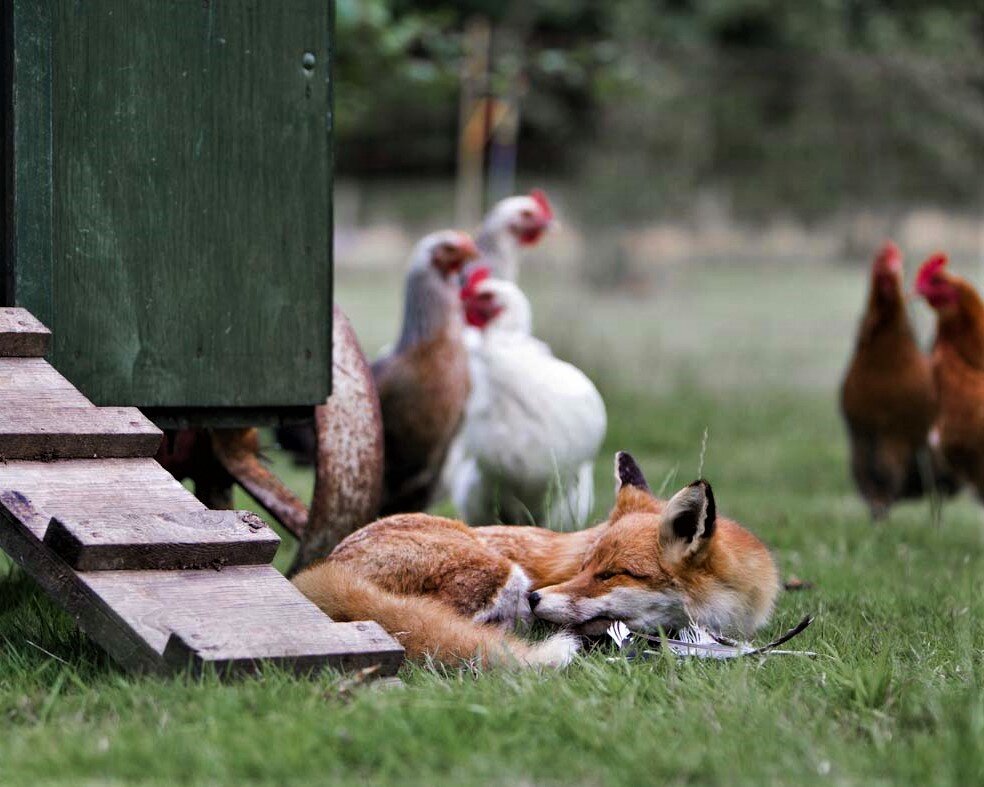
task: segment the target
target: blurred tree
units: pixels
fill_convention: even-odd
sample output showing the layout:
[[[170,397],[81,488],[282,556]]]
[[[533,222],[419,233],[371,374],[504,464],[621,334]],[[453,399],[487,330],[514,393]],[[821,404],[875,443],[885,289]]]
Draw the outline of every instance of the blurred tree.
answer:
[[[493,89],[510,80],[524,80],[520,156],[523,170],[610,178],[613,186],[594,189],[608,202],[623,200],[630,211],[673,210],[675,200],[708,183],[725,187],[740,212],[781,203],[805,215],[821,215],[847,199],[927,193],[956,200],[981,199],[978,173],[984,161],[984,6],[979,0],[666,0],[515,0],[337,0],[336,89],[339,171],[366,173],[451,172],[454,165],[461,31],[471,15],[484,14],[493,22]],[[659,172],[648,198],[619,194],[620,171]]]

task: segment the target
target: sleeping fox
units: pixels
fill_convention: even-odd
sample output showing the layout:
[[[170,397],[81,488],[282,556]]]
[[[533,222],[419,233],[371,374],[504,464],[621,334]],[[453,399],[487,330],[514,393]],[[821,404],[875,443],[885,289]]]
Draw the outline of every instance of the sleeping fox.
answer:
[[[652,495],[637,464],[627,452],[616,454],[616,503],[607,521],[583,531],[560,533],[536,527],[494,526],[471,528],[458,521],[422,514],[398,515],[379,520],[350,535],[323,561],[295,577],[296,586],[336,621],[374,619],[403,644],[410,659],[429,657],[449,664],[469,659],[487,665],[567,665],[578,650],[581,635],[601,635],[613,621],[621,621],[637,631],[675,630],[696,621],[719,633],[749,635],[769,620],[778,588],[777,570],[768,550],[756,537],[735,522],[718,516],[710,484],[697,480],[663,502]],[[540,643],[530,643],[512,633],[515,627],[537,618],[565,629]]]

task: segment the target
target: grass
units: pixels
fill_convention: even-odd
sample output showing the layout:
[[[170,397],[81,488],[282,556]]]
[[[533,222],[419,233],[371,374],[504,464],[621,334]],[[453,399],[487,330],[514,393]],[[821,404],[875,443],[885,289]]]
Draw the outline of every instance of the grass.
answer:
[[[812,612],[818,620],[794,645],[820,651],[817,659],[790,658],[718,663],[695,661],[626,664],[592,653],[561,674],[449,673],[407,667],[402,688],[376,690],[333,675],[298,681],[276,671],[225,686],[210,678],[159,680],[126,675],[75,630],[71,622],[17,570],[0,580],[0,781],[5,784],[149,781],[188,782],[613,783],[982,783],[984,779],[984,537],[978,504],[964,497],[946,506],[941,524],[933,526],[928,503],[899,506],[887,522],[873,527],[848,483],[844,442],[833,396],[837,362],[843,364],[860,296],[855,274],[833,268],[808,276],[801,270],[717,274],[707,269],[679,278],[668,291],[640,304],[615,296],[601,297],[593,325],[571,330],[562,290],[535,289],[544,334],[598,373],[609,406],[610,430],[597,472],[600,511],[612,502],[610,455],[622,447],[635,453],[655,486],[670,475],[676,487],[696,476],[704,430],[709,433],[704,468],[723,510],[751,527],[772,546],[784,574],[811,580],[814,590],[783,594],[768,637]],[[344,282],[340,294],[371,349],[387,339],[393,317],[372,324],[396,299],[390,292],[374,300],[365,282]],[[644,361],[613,375],[604,371],[629,332]],[[301,489],[309,480],[276,455],[276,468]],[[787,301],[809,280],[811,296],[798,309]],[[711,340],[731,333],[730,354]],[[728,291],[746,295],[726,308]],[[596,354],[608,339],[612,354]]]

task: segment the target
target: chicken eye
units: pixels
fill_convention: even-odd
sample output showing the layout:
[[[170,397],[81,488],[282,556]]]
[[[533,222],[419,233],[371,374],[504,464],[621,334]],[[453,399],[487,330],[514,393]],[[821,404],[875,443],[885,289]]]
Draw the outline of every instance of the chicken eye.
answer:
[[[523,219],[531,219],[533,216],[533,212],[527,209],[523,209],[520,214]]]

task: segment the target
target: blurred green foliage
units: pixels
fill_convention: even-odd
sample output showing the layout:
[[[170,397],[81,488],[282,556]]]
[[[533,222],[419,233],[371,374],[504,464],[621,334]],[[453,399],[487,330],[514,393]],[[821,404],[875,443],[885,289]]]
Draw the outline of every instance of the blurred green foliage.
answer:
[[[336,57],[339,172],[364,174],[451,173],[454,163],[463,32],[470,18],[482,15],[492,23],[492,90],[520,86],[522,115],[520,161],[523,170],[585,179],[605,201],[617,200],[625,172],[653,171],[661,174],[646,198],[624,194],[626,211],[672,210],[676,200],[709,183],[723,187],[739,211],[772,210],[777,203],[806,216],[830,212],[833,198],[918,200],[927,194],[943,202],[979,202],[982,190],[975,174],[984,164],[984,5],[978,0],[618,0],[604,3],[593,0],[462,0],[338,0]]]

